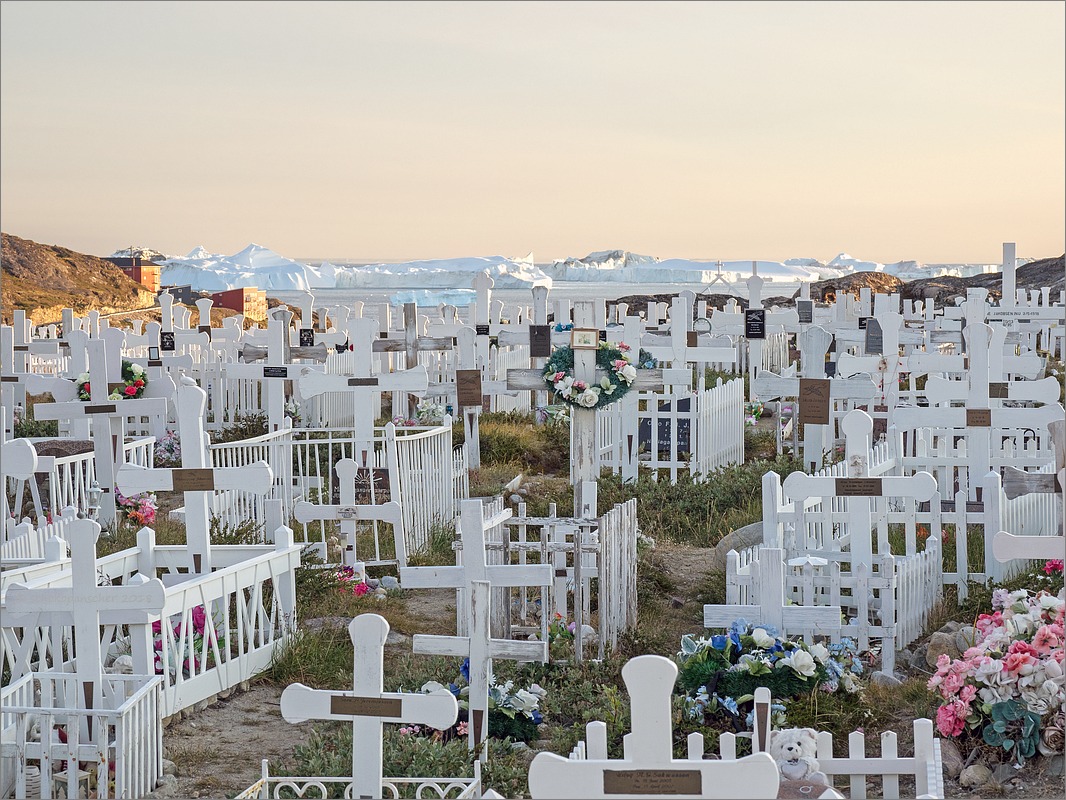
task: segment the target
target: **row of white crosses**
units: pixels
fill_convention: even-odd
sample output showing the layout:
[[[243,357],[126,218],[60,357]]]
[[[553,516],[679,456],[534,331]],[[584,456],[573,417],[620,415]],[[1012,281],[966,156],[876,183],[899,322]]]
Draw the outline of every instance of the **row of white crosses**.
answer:
[[[212,499],[216,491],[239,490],[262,495],[271,491],[273,473],[269,465],[263,461],[240,467],[212,467],[208,444],[208,437],[204,427],[207,396],[205,391],[196,385],[193,379],[184,376],[176,394],[179,436],[182,443],[180,468],[150,469],[127,464],[120,468],[115,479],[119,489],[128,496],[143,492],[164,491],[183,492],[185,504],[185,523],[190,573],[211,573],[213,566],[210,537],[210,518],[212,511]]]

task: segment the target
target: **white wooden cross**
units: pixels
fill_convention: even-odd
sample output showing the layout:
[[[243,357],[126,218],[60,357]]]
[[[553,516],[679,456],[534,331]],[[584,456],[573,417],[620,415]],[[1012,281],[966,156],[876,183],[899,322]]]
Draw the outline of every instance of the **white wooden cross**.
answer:
[[[383,662],[384,648],[390,627],[385,619],[375,614],[363,614],[354,618],[348,627],[354,650],[353,691],[343,692],[311,689],[299,683],[289,685],[281,695],[281,714],[288,723],[299,723],[311,720],[351,721],[352,726],[352,789],[349,797],[362,798],[382,798],[382,725],[387,722],[425,725],[442,730],[454,726],[458,713],[457,700],[447,689],[440,689],[427,694],[383,691]]]
[[[760,547],[758,561],[752,564],[753,593],[758,605],[704,605],[704,628],[729,627],[736,619],[743,618],[752,623],[770,625],[778,629],[783,637],[787,631],[810,633],[828,636],[839,633],[841,626],[841,610],[839,606],[807,606],[791,604],[786,594],[784,550],[778,548]]]
[[[77,699],[79,707],[116,709],[126,698],[106,697],[102,677],[103,659],[100,625],[137,625],[139,635],[131,636],[135,663],[150,663],[151,632],[149,625],[161,612],[165,602],[165,590],[161,581],[137,573],[122,586],[97,586],[96,545],[101,529],[95,521],[84,519],[70,521],[68,531],[71,555],[69,587],[31,588],[21,584],[11,585],[5,593],[4,627],[21,627],[30,632],[41,626],[73,624],[76,649],[75,671],[83,687],[83,697]]]
[[[401,339],[381,338],[374,341],[372,348],[374,353],[387,352],[405,353],[405,367],[410,370],[418,365],[419,352],[450,350],[453,346],[451,337],[440,337],[420,336],[418,332],[418,317],[416,303],[405,303],[403,307],[403,335]],[[409,397],[408,405],[413,407],[413,401]],[[394,414],[398,412],[398,408],[394,407]]]
[[[862,410],[853,410],[844,417],[841,426],[845,439],[846,477],[816,476],[795,472],[788,476],[781,486],[787,499],[802,503],[812,497],[828,498],[847,497],[847,527],[853,572],[860,563],[872,569],[873,565],[872,523],[872,503],[874,497],[912,497],[920,502],[930,500],[937,490],[936,480],[927,472],[919,472],[911,476],[893,476],[871,477],[869,464],[873,423],[872,418]],[[890,549],[887,539],[887,529],[882,533],[879,528],[878,554],[890,555]],[[883,654],[885,672],[891,672],[894,654],[889,647]]]
[[[131,416],[165,417],[167,413],[167,401],[161,398],[142,398],[109,401],[108,375],[109,371],[105,339],[91,339],[88,344],[90,387],[91,400],[87,403],[76,400],[35,405],[36,419],[55,420],[86,418],[92,419],[92,436],[94,444],[94,467],[97,481],[102,491],[98,521],[107,527],[117,518],[113,488],[115,484],[116,467],[124,462],[124,440],[125,418]],[[76,396],[76,388],[72,386],[71,398]],[[121,377],[121,360],[118,371]]]
[[[261,381],[267,401],[266,409],[270,431],[277,431],[284,423],[285,415],[286,387],[302,373],[309,370],[322,371],[321,367],[308,365],[297,365],[290,363],[288,356],[293,350],[289,345],[289,324],[292,314],[287,308],[282,307],[272,310],[267,329],[267,347],[265,353],[261,348],[251,345],[245,345],[243,356],[245,364],[224,364],[223,371],[227,378],[247,379]],[[247,363],[252,360],[258,360],[265,355],[268,361],[266,365]],[[326,357],[326,348],[323,344],[317,351],[323,361]]]
[[[1058,532],[1048,531],[1048,535],[1025,536],[1002,531],[996,533],[992,541],[992,552],[997,561],[1004,562],[1014,559],[1061,559],[1065,553],[1063,524],[1066,519],[1066,508],[1063,504],[1063,496],[1066,489],[1066,421],[1059,419],[1048,425],[1054,443],[1055,459],[1055,473],[1035,473],[1022,471],[1009,466],[1004,469],[1002,483],[1004,495],[1009,499],[1032,493],[1050,493],[1059,495],[1059,528]]]
[[[470,658],[469,745],[472,750],[487,736],[488,691],[491,678],[491,661],[493,657],[520,660],[547,660],[547,642],[523,642],[491,638],[491,588],[501,586],[549,586],[552,580],[552,569],[548,564],[525,565],[487,565],[485,556],[484,521],[481,500],[468,500],[461,503],[460,528],[463,544],[462,565],[446,567],[408,567],[399,569],[401,585],[406,589],[433,588],[452,588],[469,590],[469,635],[464,637],[415,635],[413,643],[414,653],[466,656]]]
[[[395,545],[395,561],[401,569],[407,565],[405,532],[400,504],[394,501],[375,504],[356,504],[356,482],[361,465],[351,457],[338,460],[335,468],[339,485],[340,505],[317,504],[301,501],[296,503],[293,512],[295,519],[302,524],[317,520],[338,521],[346,542],[342,563],[353,568],[357,574],[365,574],[365,561],[359,560],[356,541],[358,522],[384,522],[392,526]],[[373,564],[392,563],[393,559],[382,559],[380,552],[375,552]]]
[[[571,481],[575,489],[574,509],[588,509],[586,516],[596,516],[594,503],[590,505],[584,496],[586,483],[594,483],[599,478],[599,461],[596,443],[596,410],[574,406],[572,410],[571,435]],[[593,349],[579,349],[574,351],[574,378],[596,386],[599,382],[596,363],[597,350]],[[513,369],[507,373],[507,385],[510,389],[542,391],[545,386],[543,370]],[[636,380],[629,388],[630,392],[637,391],[662,391],[666,385],[664,370],[652,369],[638,369]],[[593,303],[589,301],[577,301],[574,306],[574,326],[579,329],[593,327],[594,314]]]
[[[176,394],[182,467],[170,469],[149,469],[127,464],[119,470],[116,480],[118,487],[128,496],[147,491],[180,491],[184,493],[187,546],[192,573],[210,573],[212,568],[210,529],[211,500],[216,490],[238,490],[263,495],[272,490],[273,472],[265,460],[241,467],[212,468],[204,424],[207,394],[190,378],[184,376]]]
[[[736,364],[737,352],[735,345],[724,346],[709,343],[710,335],[693,330],[692,307],[694,296],[692,292],[686,291],[673,298],[671,305],[669,333],[665,335],[648,333],[640,338],[639,347],[645,350],[658,361],[671,362],[674,367],[704,363]],[[636,348],[636,340],[625,339]],[[700,338],[706,338],[702,344]]]
[[[604,753],[596,753],[600,758],[571,760],[550,752],[539,752],[530,765],[528,780],[531,798],[606,798],[623,796],[649,798],[777,798],[780,779],[777,764],[767,752],[761,752],[736,760],[699,761],[673,758],[673,724],[672,699],[678,668],[670,659],[656,655],[643,655],[630,660],[622,669],[622,676],[630,695],[632,730],[624,739],[623,759],[607,759]]]

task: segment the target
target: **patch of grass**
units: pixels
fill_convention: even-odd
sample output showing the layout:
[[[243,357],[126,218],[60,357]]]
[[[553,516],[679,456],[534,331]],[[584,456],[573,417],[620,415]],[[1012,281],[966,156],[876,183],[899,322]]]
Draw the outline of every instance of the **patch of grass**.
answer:
[[[268,422],[266,413],[241,414],[237,413],[232,422],[212,434],[212,443],[221,443],[239,441],[265,435],[268,431]]]
[[[569,426],[558,423],[537,424],[532,413],[508,412],[487,412],[479,416],[480,453],[482,468],[502,465],[519,471],[537,473],[554,473],[568,469],[570,448],[569,441]],[[453,426],[453,446],[460,446],[465,440],[461,421]]]
[[[265,675],[271,681],[282,686],[297,682],[314,688],[337,689],[351,686],[354,658],[352,644],[346,627],[328,627],[313,631],[299,630],[290,639],[287,645],[279,650]]]
[[[508,463],[496,464],[487,464],[483,463],[481,468],[469,470],[469,491],[471,497],[490,497],[498,495],[504,490],[504,486],[512,481],[519,474],[523,472],[521,465]]]
[[[745,462],[774,460],[777,456],[777,445],[775,432],[771,430],[758,430],[747,428],[745,432]]]
[[[455,552],[451,546],[455,538],[455,526],[438,523],[432,526],[427,537],[425,548],[420,552],[408,555],[408,566],[424,566],[455,565]]]

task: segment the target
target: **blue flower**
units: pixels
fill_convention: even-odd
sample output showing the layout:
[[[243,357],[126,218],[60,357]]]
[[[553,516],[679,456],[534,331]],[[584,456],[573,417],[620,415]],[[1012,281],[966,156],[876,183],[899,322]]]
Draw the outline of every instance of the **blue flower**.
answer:
[[[728,641],[728,636],[720,634],[711,636],[711,647],[717,650],[724,650]]]
[[[853,661],[850,666],[850,670],[853,674],[860,675],[863,673],[863,667],[860,661]]]
[[[777,628],[771,625],[765,624],[760,624],[759,627],[762,627],[767,633],[769,635],[775,638],[780,638],[780,634]]]
[[[454,696],[458,698],[460,693],[460,688],[454,683],[449,683],[447,688]]]
[[[538,725],[542,723],[543,719],[541,714],[538,710],[534,709],[531,712],[531,719],[534,724]]]
[[[739,618],[731,624],[729,630],[730,634],[737,634],[737,636],[748,633],[749,624],[745,618]]]
[[[738,715],[738,706],[736,700],[731,697],[719,697],[719,704],[733,715]]]
[[[469,683],[470,677],[469,671],[470,663],[469,658],[465,658],[460,668],[460,673],[463,678]]]

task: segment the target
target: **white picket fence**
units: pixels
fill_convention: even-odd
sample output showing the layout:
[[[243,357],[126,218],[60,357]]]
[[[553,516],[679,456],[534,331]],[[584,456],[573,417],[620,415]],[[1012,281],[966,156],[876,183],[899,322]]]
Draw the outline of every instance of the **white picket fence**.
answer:
[[[68,506],[50,522],[35,527],[29,519],[25,519],[11,529],[11,534],[0,546],[0,560],[4,569],[20,563],[39,562],[45,558],[46,544],[52,537],[67,540],[67,529],[71,521],[77,518],[77,511],[73,506]]]
[[[314,777],[270,776],[268,759],[261,762],[261,779],[236,796],[236,800],[266,800],[291,797],[351,797],[353,788],[351,777]],[[473,765],[473,778],[442,778],[384,777],[382,783],[382,797],[388,800],[398,800],[402,798],[415,798],[429,800],[459,800],[482,797],[482,781],[479,760],[474,760]]]
[[[743,380],[738,378],[724,383],[720,377],[713,387],[707,388],[701,375],[696,391],[667,394],[639,391],[637,405],[616,402],[597,411],[597,446],[601,466],[617,473],[626,473],[630,448],[639,447],[638,463],[658,479],[661,472],[669,473],[671,483],[676,483],[680,473],[687,472],[694,476],[704,476],[722,466],[744,461],[744,405]],[[642,433],[648,437],[646,445],[641,444]],[[679,408],[682,402],[687,403],[686,411]]]
[[[103,693],[109,707],[84,709],[82,682],[72,673],[37,672],[24,675],[0,690],[0,796],[22,798],[80,797],[119,798],[143,797],[155,789],[163,770],[162,716],[162,679],[154,675],[104,675]],[[80,778],[93,779],[92,794],[87,794],[88,786],[79,786]],[[91,765],[86,773],[79,770],[79,762]],[[108,769],[114,769],[113,785],[109,784]],[[67,742],[59,739],[57,729],[62,728]]]
[[[224,546],[212,548],[215,571],[207,575],[189,576],[186,546],[156,546],[154,532],[146,528],[138,532],[138,546],[97,560],[100,579],[125,585],[135,573],[161,578],[166,587],[161,643],[157,652],[132,652],[135,674],[154,674],[161,669],[163,716],[167,716],[247,680],[268,666],[277,648],[285,643],[295,624],[295,570],[300,564],[300,546],[291,542],[291,533],[277,539],[274,545]],[[9,669],[13,680],[29,673],[45,669],[66,672],[72,669],[73,650],[71,626],[42,626],[16,629],[0,624],[0,662]],[[18,582],[34,588],[70,586],[71,576],[69,557],[58,562],[3,572],[3,588]],[[114,655],[130,651],[130,642],[115,625],[104,626],[104,650]],[[191,615],[195,608],[203,606],[208,622],[201,637],[194,637]]]
[[[88,491],[91,485],[97,479],[94,454],[90,452],[67,456],[38,456],[38,475],[46,472],[48,484],[48,508],[53,510],[71,506],[83,511],[88,509],[89,501]],[[124,463],[149,468],[153,466],[155,437],[139,437],[123,444]],[[18,488],[14,507],[19,507],[22,489]],[[104,480],[101,488],[114,488],[107,486]]]

